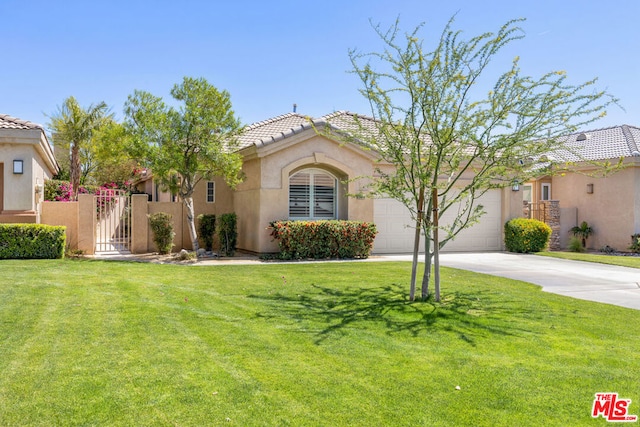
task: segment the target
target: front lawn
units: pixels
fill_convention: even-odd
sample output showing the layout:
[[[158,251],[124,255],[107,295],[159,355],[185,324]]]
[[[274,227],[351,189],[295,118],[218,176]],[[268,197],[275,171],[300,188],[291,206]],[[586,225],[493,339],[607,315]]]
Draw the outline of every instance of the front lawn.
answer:
[[[595,392],[618,392],[620,397],[632,399],[630,414],[640,414],[640,357],[640,311],[583,301],[541,292],[539,287],[515,281],[442,268],[443,303],[407,303],[410,263],[396,262],[281,264],[204,267],[111,262],[58,260],[54,261],[0,261],[0,425],[217,426],[526,426],[607,425],[607,421],[590,417]]]

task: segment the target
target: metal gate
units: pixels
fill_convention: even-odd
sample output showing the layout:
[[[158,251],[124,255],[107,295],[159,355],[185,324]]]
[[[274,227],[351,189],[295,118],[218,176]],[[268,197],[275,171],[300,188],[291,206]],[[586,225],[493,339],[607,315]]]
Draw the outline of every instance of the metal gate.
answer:
[[[546,223],[546,219],[547,205],[543,202],[538,203],[529,203],[525,207],[525,217],[532,219],[536,219]]]
[[[102,189],[95,195],[96,203],[97,219],[96,242],[96,253],[101,252],[111,252],[128,253],[130,250],[130,229],[131,223],[130,198],[124,190]]]

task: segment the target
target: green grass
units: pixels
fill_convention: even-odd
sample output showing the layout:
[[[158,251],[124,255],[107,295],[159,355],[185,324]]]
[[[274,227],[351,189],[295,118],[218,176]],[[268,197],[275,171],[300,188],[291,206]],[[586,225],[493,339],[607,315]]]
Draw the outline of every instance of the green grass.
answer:
[[[210,267],[67,260],[59,261],[0,261],[0,426],[59,425],[158,426],[525,426],[607,425],[605,419],[592,420],[590,413],[595,392],[618,392],[621,398],[632,398],[631,414],[640,414],[640,356],[640,311],[573,299],[541,292],[537,286],[453,269],[442,269],[443,303],[407,302],[410,263],[324,263]]]
[[[573,260],[600,263],[635,268],[640,268],[640,257],[632,256],[617,256],[600,254],[569,252],[559,252],[553,251],[551,252],[538,252],[536,255]]]

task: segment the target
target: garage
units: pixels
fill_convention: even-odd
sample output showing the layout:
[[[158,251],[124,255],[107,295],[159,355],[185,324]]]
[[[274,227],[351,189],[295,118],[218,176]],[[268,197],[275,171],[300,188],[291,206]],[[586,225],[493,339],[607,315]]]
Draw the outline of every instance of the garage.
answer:
[[[379,198],[374,200],[374,219],[378,232],[374,243],[373,254],[393,253],[409,253],[413,251],[415,221],[411,217],[405,206],[397,200],[389,198]],[[443,249],[443,252],[484,251],[494,251],[503,249],[502,239],[501,190],[489,190],[479,199],[478,204],[482,204],[486,212],[477,224],[460,232],[455,239],[448,242]],[[452,207],[440,220],[441,225],[450,223],[455,216],[456,208]],[[424,247],[424,243],[421,239],[421,252]]]

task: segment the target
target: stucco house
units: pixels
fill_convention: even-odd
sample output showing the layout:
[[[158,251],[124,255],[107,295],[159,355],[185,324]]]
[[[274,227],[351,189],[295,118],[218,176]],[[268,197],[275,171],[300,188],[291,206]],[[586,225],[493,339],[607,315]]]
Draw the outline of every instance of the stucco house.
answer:
[[[580,132],[566,136],[561,142],[571,148],[571,151],[580,155],[568,159],[574,161],[569,172],[542,176],[521,186],[523,200],[532,206],[531,212],[535,211],[536,207],[556,200],[560,208],[560,226],[559,235],[561,248],[566,248],[572,234],[568,231],[585,220],[595,231],[587,241],[587,248],[599,249],[607,245],[618,250],[625,250],[631,245],[631,235],[640,233],[640,128],[627,125],[616,126]],[[623,168],[603,177],[597,177],[598,169],[592,162],[609,162],[615,165],[621,158]]]
[[[38,204],[42,197],[44,181],[53,177],[59,170],[53,151],[42,126],[28,121],[18,119],[5,114],[0,114],[0,223],[35,223],[39,222]]]
[[[194,196],[195,214],[207,213],[220,214],[234,211],[238,217],[238,249],[259,253],[278,252],[277,244],[270,235],[269,225],[273,220],[294,219],[337,219],[375,222],[379,233],[374,243],[373,253],[405,253],[413,251],[414,223],[405,207],[398,201],[388,198],[365,198],[367,183],[357,177],[372,176],[376,167],[380,167],[376,153],[358,144],[333,135],[354,129],[354,113],[340,111],[315,119],[296,113],[289,113],[247,126],[241,138],[240,152],[243,157],[244,181],[232,192],[222,180],[203,182],[197,187]],[[522,195],[507,188],[491,190],[480,201],[487,212],[478,224],[462,232],[445,246],[445,251],[503,250],[502,229],[506,221],[522,214]],[[150,194],[152,201],[161,198],[150,180],[143,180],[138,187]],[[372,118],[358,116],[361,123],[373,125]]]

